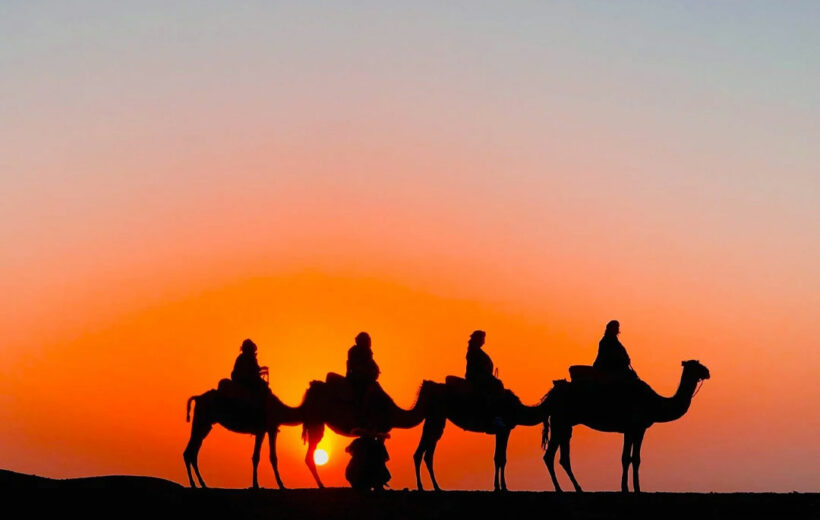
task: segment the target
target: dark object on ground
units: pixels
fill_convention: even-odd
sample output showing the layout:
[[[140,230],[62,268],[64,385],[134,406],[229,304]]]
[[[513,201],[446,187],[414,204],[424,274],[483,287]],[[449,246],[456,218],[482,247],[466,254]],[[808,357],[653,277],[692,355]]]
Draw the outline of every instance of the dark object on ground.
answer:
[[[363,436],[354,440],[345,450],[351,454],[351,459],[346,468],[345,477],[354,489],[361,490],[383,490],[391,476],[387,468],[386,463],[389,459],[388,453],[385,446],[383,437]]]

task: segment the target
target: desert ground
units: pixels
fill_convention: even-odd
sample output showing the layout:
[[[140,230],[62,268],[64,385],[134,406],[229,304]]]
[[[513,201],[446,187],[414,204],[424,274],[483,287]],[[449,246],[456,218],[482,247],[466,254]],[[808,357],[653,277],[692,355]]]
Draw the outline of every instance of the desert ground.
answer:
[[[0,483],[4,509],[12,515],[5,518],[187,518],[344,519],[453,519],[478,518],[519,520],[526,517],[542,519],[572,519],[661,518],[665,519],[786,518],[803,519],[820,518],[820,493],[644,493],[640,495],[626,495],[619,493],[600,493],[506,492],[500,493],[469,491],[421,492],[402,490],[389,490],[377,493],[361,493],[345,488],[280,490],[220,489],[190,489],[163,479],[134,476],[108,476],[58,480],[0,470]]]

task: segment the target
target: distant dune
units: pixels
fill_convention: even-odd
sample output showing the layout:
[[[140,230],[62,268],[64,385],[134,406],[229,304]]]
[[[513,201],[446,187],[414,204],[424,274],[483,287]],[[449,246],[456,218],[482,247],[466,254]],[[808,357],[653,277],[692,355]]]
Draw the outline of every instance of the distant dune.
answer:
[[[639,496],[614,493],[557,494],[550,492],[514,492],[500,493],[468,491],[441,492],[389,491],[373,494],[361,494],[350,489],[248,490],[229,490],[223,489],[193,490],[163,479],[137,476],[107,476],[59,480],[0,470],[0,494],[4,518],[142,518],[148,520],[159,518],[194,519],[198,518],[323,519],[490,519],[504,520],[611,519],[769,519],[820,519],[820,494],[736,493],[732,494],[646,493]]]

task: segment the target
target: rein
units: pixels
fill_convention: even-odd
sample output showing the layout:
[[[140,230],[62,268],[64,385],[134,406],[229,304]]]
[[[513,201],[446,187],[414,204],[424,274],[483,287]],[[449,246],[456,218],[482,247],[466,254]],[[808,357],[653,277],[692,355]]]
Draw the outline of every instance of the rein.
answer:
[[[697,395],[703,385],[703,384],[705,380],[704,379],[700,379],[697,386],[695,392],[693,393],[692,400]]]

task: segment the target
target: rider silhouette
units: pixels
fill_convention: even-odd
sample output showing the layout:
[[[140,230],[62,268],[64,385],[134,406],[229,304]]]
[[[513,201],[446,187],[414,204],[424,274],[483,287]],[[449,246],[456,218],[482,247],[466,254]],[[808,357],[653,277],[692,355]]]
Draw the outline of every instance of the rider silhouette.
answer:
[[[371,339],[368,333],[362,332],[355,337],[355,343],[348,351],[346,377],[350,384],[353,391],[354,400],[360,413],[360,423],[364,429],[378,429],[377,425],[379,412],[377,409],[379,389],[377,382],[380,372],[379,368],[374,359],[371,347]]]
[[[241,353],[236,359],[231,376],[232,381],[248,390],[254,401],[258,400],[263,400],[269,390],[268,383],[261,377],[268,374],[268,367],[260,367],[257,360],[257,346],[251,339],[245,339],[242,344],[240,349]]]
[[[470,383],[477,393],[485,399],[487,408],[493,418],[493,427],[497,429],[504,428],[504,424],[499,415],[500,403],[504,390],[503,383],[493,375],[494,366],[490,356],[481,349],[485,342],[486,334],[483,330],[476,330],[470,335],[466,357],[466,370],[465,379]]]
[[[604,335],[599,343],[599,347],[598,354],[593,364],[594,368],[608,375],[618,378],[627,378],[638,377],[631,366],[631,361],[624,346],[620,342],[618,338],[620,331],[620,326],[618,320],[613,320],[607,323]]]

